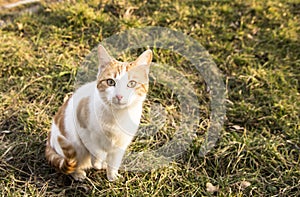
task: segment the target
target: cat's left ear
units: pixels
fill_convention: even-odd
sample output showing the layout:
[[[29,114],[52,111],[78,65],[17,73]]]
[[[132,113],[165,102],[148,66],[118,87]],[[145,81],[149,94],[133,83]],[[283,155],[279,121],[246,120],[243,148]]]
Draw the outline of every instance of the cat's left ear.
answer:
[[[98,74],[110,63],[114,60],[108,53],[105,48],[101,45],[99,44],[97,51],[99,63],[98,67],[99,71],[98,69]]]
[[[135,62],[136,66],[141,66],[142,68],[144,65],[147,69],[146,68],[147,72],[148,75],[149,71],[149,68],[152,61],[152,51],[149,49],[147,50],[140,55],[136,60]]]

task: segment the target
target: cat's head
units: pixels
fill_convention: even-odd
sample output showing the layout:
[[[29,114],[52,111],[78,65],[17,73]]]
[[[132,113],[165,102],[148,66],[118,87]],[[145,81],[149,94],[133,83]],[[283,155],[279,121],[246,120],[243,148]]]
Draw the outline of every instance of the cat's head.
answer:
[[[99,45],[98,49],[99,69],[97,79],[97,88],[100,96],[103,101],[110,106],[121,109],[129,106],[137,102],[144,101],[148,90],[148,86],[149,80],[148,76],[149,72],[149,68],[152,60],[152,50],[147,50],[140,55],[135,61],[131,62],[122,62],[118,61],[110,56],[107,52],[103,46]]]

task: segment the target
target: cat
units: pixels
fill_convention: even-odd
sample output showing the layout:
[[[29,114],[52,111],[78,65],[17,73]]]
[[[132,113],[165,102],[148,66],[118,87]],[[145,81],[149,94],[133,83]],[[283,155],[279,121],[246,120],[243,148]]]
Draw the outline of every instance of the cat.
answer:
[[[152,60],[152,51],[149,49],[144,52],[133,62],[121,62],[111,57],[103,46],[99,45],[97,49],[97,53],[99,62],[97,77],[95,81],[86,84],[77,89],[73,95],[60,107],[52,122],[51,129],[48,135],[45,152],[46,158],[51,165],[63,173],[70,175],[76,180],[82,181],[86,178],[86,170],[90,168],[101,169],[106,169],[107,179],[112,182],[120,177],[118,171],[120,166],[126,149],[131,142],[138,128],[142,112],[142,106],[149,88],[149,71]]]

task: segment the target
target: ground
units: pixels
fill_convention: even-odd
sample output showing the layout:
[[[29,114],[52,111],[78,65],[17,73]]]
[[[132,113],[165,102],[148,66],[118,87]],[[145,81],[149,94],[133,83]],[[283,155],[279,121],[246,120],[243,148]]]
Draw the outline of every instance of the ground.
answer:
[[[1,9],[0,14],[0,101],[0,195],[5,196],[131,196],[135,195],[158,196],[292,196],[300,196],[300,101],[299,97],[300,63],[300,0],[262,0],[178,1],[164,0],[122,1],[66,1],[34,3],[39,7],[30,13],[15,9],[11,10]],[[166,167],[144,171],[121,171],[123,178],[115,182],[107,181],[104,171],[88,170],[89,179],[81,183],[75,181],[57,172],[48,165],[44,156],[45,144],[52,118],[65,98],[74,90],[75,79],[84,59],[96,45],[104,39],[125,30],[149,26],[162,26],[181,32],[199,42],[208,51],[222,75],[226,90],[226,119],[219,139],[215,147],[205,156],[198,155],[207,132],[210,118],[210,98],[204,81],[192,65],[183,57],[171,51],[153,48],[155,61],[171,65],[195,87],[200,115],[194,138],[188,149]],[[129,149],[136,151],[154,149],[172,138],[180,119],[180,111],[175,93],[162,84],[157,84],[152,81],[148,98],[145,105],[142,127],[152,122],[151,106],[159,104],[168,118],[155,135],[137,137]],[[131,51],[118,58],[128,60],[138,55],[144,48]],[[19,9],[26,9],[32,5],[26,5]],[[2,5],[8,1],[0,1]]]

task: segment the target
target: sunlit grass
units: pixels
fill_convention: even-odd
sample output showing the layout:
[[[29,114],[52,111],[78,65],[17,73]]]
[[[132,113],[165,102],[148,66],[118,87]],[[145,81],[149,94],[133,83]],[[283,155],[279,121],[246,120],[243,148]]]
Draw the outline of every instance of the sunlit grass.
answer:
[[[134,1],[127,1],[94,1],[42,3],[39,10],[34,13],[12,14],[3,10],[0,14],[1,20],[0,39],[0,193],[4,196],[109,196],[113,195],[122,196],[140,195],[151,196],[213,196],[300,196],[300,156],[300,97],[299,93],[300,67],[300,20],[299,16],[300,2],[296,0],[218,1]],[[222,73],[228,90],[227,107],[227,119],[216,147],[203,158],[198,155],[209,121],[209,97],[202,79],[196,74],[195,69],[179,55],[166,50],[154,49],[154,58],[156,62],[173,65],[196,89],[200,111],[199,126],[195,138],[188,151],[166,167],[146,172],[121,171],[123,178],[113,183],[108,182],[104,172],[88,171],[89,180],[82,183],[75,182],[49,167],[44,157],[45,142],[52,118],[68,93],[74,91],[75,77],[85,56],[102,40],[121,31],[136,27],[151,26],[161,26],[180,31],[194,38],[208,50]],[[151,105],[158,103],[165,107],[168,119],[157,135],[136,138],[142,140],[134,142],[130,150],[141,150],[154,149],[167,141],[174,131],[180,113],[175,95],[161,84],[151,83],[149,98],[146,102],[142,124],[147,126],[151,119]],[[207,191],[206,183],[211,183],[219,189],[213,194]],[[119,58],[129,60],[138,54],[132,52]],[[246,188],[241,184],[246,182],[252,184]]]

